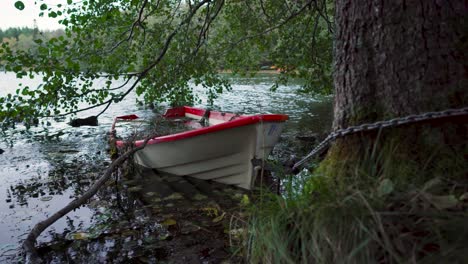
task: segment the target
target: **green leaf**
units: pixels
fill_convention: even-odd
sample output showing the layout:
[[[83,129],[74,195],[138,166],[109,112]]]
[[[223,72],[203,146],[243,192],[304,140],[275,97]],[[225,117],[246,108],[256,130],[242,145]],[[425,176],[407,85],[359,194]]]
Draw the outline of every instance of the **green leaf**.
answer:
[[[13,71],[16,72],[18,72],[22,70],[22,67],[20,65],[16,65],[13,67]]]
[[[458,198],[460,199],[458,200],[463,201],[468,200],[468,192],[466,192]]]
[[[24,10],[25,6],[23,2],[22,1],[19,1],[15,2],[14,6],[19,10]]]
[[[82,232],[79,232],[75,233],[70,233],[66,235],[66,239],[71,240],[85,240],[91,238],[91,235],[88,233]]]
[[[394,186],[393,182],[389,179],[383,179],[380,184],[377,191],[378,195],[381,197],[389,194],[394,190]]]
[[[425,195],[431,204],[432,204],[438,209],[442,210],[445,209],[450,209],[456,207],[458,203],[458,199],[453,195],[448,195],[442,196],[427,194]]]
[[[217,223],[223,220],[226,213],[227,212],[223,212],[220,216],[217,217],[212,220],[213,223]]]
[[[53,197],[51,196],[43,196],[45,197],[41,197],[40,200],[43,201],[48,201],[52,200]]]
[[[48,16],[52,18],[56,18],[57,17],[57,13],[53,11],[49,13]]]
[[[41,4],[40,6],[40,10],[46,10],[47,9],[47,5],[45,4]]]
[[[168,226],[176,225],[177,224],[176,220],[170,218],[165,220],[160,224],[167,227]]]
[[[246,206],[250,204],[250,201],[248,196],[244,194],[242,197],[241,201],[241,205]]]

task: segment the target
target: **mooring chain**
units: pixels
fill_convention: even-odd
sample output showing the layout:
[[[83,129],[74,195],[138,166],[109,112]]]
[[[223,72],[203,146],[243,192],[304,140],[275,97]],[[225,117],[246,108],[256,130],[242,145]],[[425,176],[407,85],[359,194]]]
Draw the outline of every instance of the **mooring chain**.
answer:
[[[442,111],[436,112],[427,112],[422,114],[416,115],[411,115],[407,116],[384,121],[380,121],[373,123],[368,123],[356,126],[351,126],[347,128],[337,130],[331,133],[318,145],[306,156],[298,162],[294,164],[293,169],[296,169],[305,163],[307,160],[316,155],[322,153],[329,143],[333,141],[338,138],[343,137],[361,132],[369,131],[391,127],[394,127],[402,125],[441,118],[451,117],[456,116],[468,115],[468,107],[457,109],[450,109]]]

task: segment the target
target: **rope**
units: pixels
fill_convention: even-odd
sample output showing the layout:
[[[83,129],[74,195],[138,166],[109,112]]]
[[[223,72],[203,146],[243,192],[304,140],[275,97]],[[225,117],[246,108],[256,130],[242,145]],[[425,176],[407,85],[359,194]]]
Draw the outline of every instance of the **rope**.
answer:
[[[298,162],[294,164],[293,169],[294,170],[298,168],[304,164],[308,160],[314,156],[322,153],[330,143],[336,139],[361,132],[365,132],[385,128],[394,127],[407,124],[425,121],[450,117],[468,115],[468,107],[457,109],[448,109],[443,111],[435,112],[429,112],[417,115],[411,115],[403,117],[397,118],[392,119],[384,121],[380,121],[373,123],[367,123],[356,126],[351,126],[347,128],[337,130],[331,133],[318,145],[306,156]]]

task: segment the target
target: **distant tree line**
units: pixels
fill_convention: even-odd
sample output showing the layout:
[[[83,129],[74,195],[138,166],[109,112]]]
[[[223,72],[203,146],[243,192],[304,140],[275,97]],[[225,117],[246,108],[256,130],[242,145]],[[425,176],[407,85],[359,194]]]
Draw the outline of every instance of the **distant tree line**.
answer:
[[[5,38],[9,39],[14,38],[18,41],[19,40],[19,36],[22,34],[26,36],[30,36],[37,35],[38,31],[38,29],[37,28],[21,27],[12,27],[14,28],[9,28],[5,30],[0,29],[0,39],[2,40]]]
[[[35,40],[40,39],[44,41],[48,41],[52,38],[56,38],[64,35],[64,30],[60,29],[54,30],[40,30],[36,27],[12,27],[4,30],[0,29],[0,43],[8,43],[10,48],[13,50],[21,50],[25,51],[30,50],[34,51],[37,47]]]

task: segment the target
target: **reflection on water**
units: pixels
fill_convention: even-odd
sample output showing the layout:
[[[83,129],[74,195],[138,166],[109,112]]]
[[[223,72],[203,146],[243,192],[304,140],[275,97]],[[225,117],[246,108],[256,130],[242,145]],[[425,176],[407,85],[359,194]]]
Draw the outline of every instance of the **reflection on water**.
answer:
[[[307,135],[318,134],[318,138],[322,138],[324,134],[328,133],[331,127],[332,115],[332,98],[323,96],[317,97],[309,95],[298,93],[300,89],[300,82],[296,82],[286,86],[279,86],[276,91],[270,91],[273,84],[272,74],[261,74],[252,78],[230,77],[234,83],[232,91],[221,95],[214,103],[214,108],[222,111],[243,113],[247,114],[270,113],[280,113],[289,115],[289,121],[283,132],[281,140],[275,149],[273,155],[278,158],[284,161],[289,159],[291,155],[298,156],[302,156],[309,151],[314,142],[307,142],[296,140],[296,135]],[[202,87],[196,87],[200,92]]]
[[[14,145],[10,148],[4,137],[0,144],[0,148],[6,151],[0,157],[0,262],[16,262],[17,248],[33,225],[53,214],[88,189],[90,185],[101,175],[110,161],[107,154],[107,133],[114,116],[134,113],[144,118],[153,116],[152,110],[139,108],[135,102],[135,96],[133,93],[120,104],[111,106],[99,119],[100,126],[73,128],[68,126],[64,121],[49,120],[52,124],[45,129],[40,127],[32,129],[34,133],[24,133],[20,127],[9,132],[8,139],[15,139]],[[299,85],[280,86],[276,92],[271,92],[272,78],[268,75],[261,75],[254,78],[232,78],[233,90],[222,95],[215,100],[213,108],[218,110],[248,114],[261,113],[281,113],[288,114],[290,118],[281,140],[274,153],[278,159],[286,159],[291,155],[302,155],[309,150],[309,145],[295,139],[297,135],[322,134],[330,128],[332,114],[331,98],[314,98],[309,95],[298,94]],[[75,234],[93,227],[99,239],[99,233],[113,229],[109,227],[102,227],[104,220],[125,218],[126,214],[138,205],[134,198],[121,196],[118,187],[107,187],[91,199],[90,203],[70,213],[46,230],[39,239],[40,243],[66,239],[68,234]],[[106,236],[101,243],[95,244],[98,249],[88,249],[92,253],[107,251],[110,255],[118,254],[118,245],[124,245],[130,242]],[[16,90],[18,81],[12,73],[0,73],[0,96]],[[193,87],[203,100],[199,106],[205,107],[206,100],[201,87]],[[98,113],[102,109],[96,109],[78,115],[84,117]],[[39,85],[40,80],[26,80],[29,86]]]
[[[84,138],[87,136],[70,133],[60,139],[52,142],[32,140],[29,144],[26,140],[17,141],[12,148],[5,148],[5,152],[0,156],[0,180],[2,188],[0,190],[0,199],[5,202],[0,203],[1,218],[0,223],[0,261],[9,260],[14,257],[15,249],[25,237],[32,226],[48,217],[53,213],[67,204],[87,189],[89,185],[98,178],[108,162],[105,152],[99,146],[105,144],[103,133],[100,140],[94,137]],[[41,236],[39,241],[44,242],[53,240],[53,234],[74,231],[89,225],[94,212],[88,207],[81,207],[60,220],[47,230],[45,235]],[[71,136],[76,140],[70,140]]]

